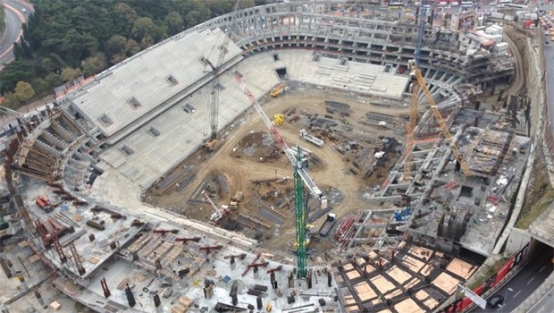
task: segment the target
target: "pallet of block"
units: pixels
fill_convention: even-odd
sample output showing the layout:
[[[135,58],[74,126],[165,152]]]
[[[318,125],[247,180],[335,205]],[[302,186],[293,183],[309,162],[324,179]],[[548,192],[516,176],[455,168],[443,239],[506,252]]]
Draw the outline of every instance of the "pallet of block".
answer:
[[[180,303],[179,304],[173,307],[171,313],[183,313],[187,312],[190,307],[193,306],[193,300],[192,300],[185,296],[181,296],[178,301]]]

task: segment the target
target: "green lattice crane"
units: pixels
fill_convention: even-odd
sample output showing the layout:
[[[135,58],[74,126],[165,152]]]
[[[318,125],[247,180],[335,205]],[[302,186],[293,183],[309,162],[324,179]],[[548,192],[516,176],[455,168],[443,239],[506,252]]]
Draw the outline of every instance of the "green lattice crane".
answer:
[[[299,146],[294,171],[295,220],[296,226],[296,244],[295,242],[297,258],[297,278],[304,278],[307,276],[306,255],[306,205],[304,199],[304,182],[298,171],[302,169],[301,151]]]

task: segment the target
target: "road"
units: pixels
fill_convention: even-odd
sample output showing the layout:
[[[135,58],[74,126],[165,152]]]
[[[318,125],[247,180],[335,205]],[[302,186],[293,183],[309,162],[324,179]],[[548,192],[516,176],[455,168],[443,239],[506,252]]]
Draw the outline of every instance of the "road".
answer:
[[[6,19],[6,33],[0,42],[0,67],[10,62],[14,58],[13,53],[13,43],[17,41],[21,35],[22,31],[22,23],[26,22],[28,15],[32,10],[32,6],[25,2],[13,0],[3,0],[3,4],[5,9]],[[24,9],[28,12],[26,14],[23,9]]]
[[[545,279],[551,274],[554,269],[554,265],[551,261],[552,257],[552,249],[545,248],[544,252],[540,253],[527,263],[525,267],[504,286],[488,298],[498,294],[505,297],[505,302],[502,308],[492,310],[488,308],[485,310],[478,308],[471,311],[472,312],[510,312],[514,309],[544,282]]]

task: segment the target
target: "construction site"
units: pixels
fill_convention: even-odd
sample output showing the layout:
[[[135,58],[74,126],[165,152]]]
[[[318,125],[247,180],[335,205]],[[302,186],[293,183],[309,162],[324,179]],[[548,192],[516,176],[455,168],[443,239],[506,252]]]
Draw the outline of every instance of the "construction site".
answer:
[[[352,14],[338,14],[342,1],[314,1],[298,4],[281,3],[241,10],[209,21],[169,39],[96,76],[92,82],[70,92],[33,116],[18,116],[19,125],[6,150],[4,162],[6,222],[0,218],[2,241],[8,244],[0,259],[5,274],[18,279],[18,295],[1,295],[0,307],[16,312],[11,304],[32,292],[44,307],[71,313],[79,311],[50,295],[42,284],[47,281],[82,306],[97,312],[421,312],[435,312],[465,284],[492,252],[511,214],[531,149],[531,99],[514,91],[514,60],[502,39],[502,27],[491,21],[486,31],[438,30],[424,14],[396,22],[363,15],[369,4]],[[40,279],[29,274],[22,256],[43,274]]]

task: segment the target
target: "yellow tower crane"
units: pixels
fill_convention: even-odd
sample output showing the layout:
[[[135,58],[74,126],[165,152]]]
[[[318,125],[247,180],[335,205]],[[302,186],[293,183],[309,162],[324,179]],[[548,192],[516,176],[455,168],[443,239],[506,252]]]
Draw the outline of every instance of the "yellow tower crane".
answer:
[[[430,106],[446,140],[450,142],[450,146],[453,153],[462,171],[465,176],[472,176],[472,173],[469,167],[469,165],[464,159],[461,153],[453,139],[453,137],[436,104],[431,93],[428,88],[424,79],[415,61],[410,61],[409,66],[412,72],[411,73],[416,79],[419,87],[422,91]],[[416,111],[416,118],[417,116],[417,109]]]

